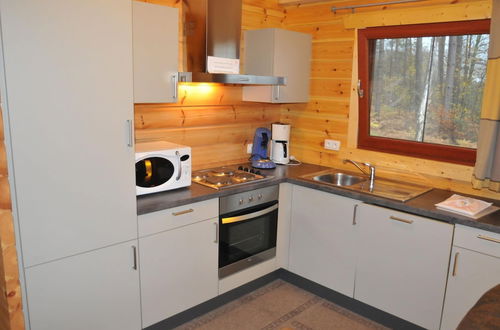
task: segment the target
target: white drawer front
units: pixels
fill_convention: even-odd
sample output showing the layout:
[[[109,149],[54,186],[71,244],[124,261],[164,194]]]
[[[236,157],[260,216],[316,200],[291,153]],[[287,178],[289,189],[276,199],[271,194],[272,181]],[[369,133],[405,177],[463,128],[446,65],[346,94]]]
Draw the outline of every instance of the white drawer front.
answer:
[[[500,234],[487,231],[475,228],[460,225],[456,225],[455,230],[454,242],[453,245],[472,250],[500,258]]]
[[[145,236],[187,225],[204,220],[216,217],[218,217],[218,208],[219,202],[217,198],[210,200],[189,204],[156,212],[140,215],[138,217],[138,227],[139,237]]]

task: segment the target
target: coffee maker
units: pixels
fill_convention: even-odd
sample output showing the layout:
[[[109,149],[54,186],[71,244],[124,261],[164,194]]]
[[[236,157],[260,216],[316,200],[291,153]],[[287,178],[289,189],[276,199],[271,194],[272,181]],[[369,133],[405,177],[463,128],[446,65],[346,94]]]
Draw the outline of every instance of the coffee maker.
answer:
[[[288,164],[290,160],[289,153],[290,126],[289,124],[281,123],[273,123],[272,126],[271,156],[272,161],[277,164]]]
[[[271,136],[271,131],[267,128],[261,127],[256,129],[253,142],[252,155],[250,158],[252,165],[252,167],[262,169],[271,169],[276,167],[275,163],[270,160],[267,155],[268,153],[268,146]]]

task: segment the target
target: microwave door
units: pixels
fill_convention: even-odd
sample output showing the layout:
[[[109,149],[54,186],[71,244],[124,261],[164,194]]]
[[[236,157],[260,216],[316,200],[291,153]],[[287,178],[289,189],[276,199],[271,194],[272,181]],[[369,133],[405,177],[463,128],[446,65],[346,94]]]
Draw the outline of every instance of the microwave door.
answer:
[[[159,157],[149,157],[137,162],[136,163],[136,186],[144,188],[153,188],[161,185],[165,183],[170,180],[173,176],[175,171],[174,164],[169,160],[165,158]]]

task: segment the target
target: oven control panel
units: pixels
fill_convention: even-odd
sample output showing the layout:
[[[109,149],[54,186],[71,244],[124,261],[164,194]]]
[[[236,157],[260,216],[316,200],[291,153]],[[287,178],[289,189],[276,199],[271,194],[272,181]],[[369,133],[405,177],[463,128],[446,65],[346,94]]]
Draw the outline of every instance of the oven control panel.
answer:
[[[273,201],[278,200],[279,194],[279,185],[274,185],[272,186],[239,193],[232,195],[219,198],[219,213],[223,214],[231,212],[261,204]]]

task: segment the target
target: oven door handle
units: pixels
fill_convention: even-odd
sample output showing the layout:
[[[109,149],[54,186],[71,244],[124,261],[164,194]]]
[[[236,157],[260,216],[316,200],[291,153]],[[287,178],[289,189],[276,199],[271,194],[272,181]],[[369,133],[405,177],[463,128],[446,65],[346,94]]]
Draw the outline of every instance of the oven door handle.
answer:
[[[262,210],[248,214],[240,216],[224,218],[221,219],[222,224],[227,224],[247,220],[264,215],[271,212],[272,211],[278,209],[278,204],[275,204],[271,206]]]

